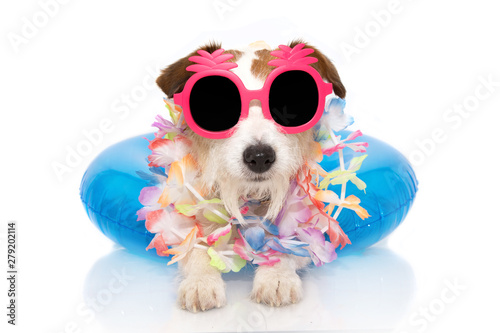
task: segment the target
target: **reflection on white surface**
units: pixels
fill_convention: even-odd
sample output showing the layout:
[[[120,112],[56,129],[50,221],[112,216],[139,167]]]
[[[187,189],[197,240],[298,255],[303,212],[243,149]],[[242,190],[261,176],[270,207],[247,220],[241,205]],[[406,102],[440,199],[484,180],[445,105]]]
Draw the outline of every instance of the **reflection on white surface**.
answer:
[[[280,308],[274,308],[254,303],[248,299],[252,284],[253,268],[249,266],[240,272],[223,275],[226,282],[228,304],[223,308],[195,314],[179,309],[176,304],[177,265],[166,266],[165,262],[137,256],[122,250],[117,250],[98,260],[88,274],[84,290],[84,296],[89,307],[96,309],[96,319],[105,330],[111,332],[225,332],[278,331],[350,330],[357,329],[362,331],[379,329],[391,331],[404,316],[412,300],[415,288],[414,274],[409,264],[387,248],[373,247],[360,254],[339,257],[335,262],[319,268],[313,267],[302,273],[305,297],[300,303]]]

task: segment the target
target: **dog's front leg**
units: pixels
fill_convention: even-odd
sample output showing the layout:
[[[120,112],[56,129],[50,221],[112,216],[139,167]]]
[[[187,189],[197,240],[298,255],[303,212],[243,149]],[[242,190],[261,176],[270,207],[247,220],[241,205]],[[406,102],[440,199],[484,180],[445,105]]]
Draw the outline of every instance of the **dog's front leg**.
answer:
[[[310,258],[299,257],[291,255],[282,255],[279,262],[271,266],[266,266],[262,265],[257,268],[253,284],[252,299],[258,303],[263,303],[272,306],[280,306],[298,302],[302,297],[303,292],[302,287],[302,282],[297,273],[298,270],[304,267],[310,262]]]
[[[226,301],[225,288],[225,284],[221,276],[220,271],[210,265],[210,258],[206,251],[195,248],[191,252],[187,257],[180,261],[180,268],[183,278],[179,288],[178,299],[179,305],[184,309],[194,312],[200,310],[205,311],[216,307],[218,308],[224,305]]]

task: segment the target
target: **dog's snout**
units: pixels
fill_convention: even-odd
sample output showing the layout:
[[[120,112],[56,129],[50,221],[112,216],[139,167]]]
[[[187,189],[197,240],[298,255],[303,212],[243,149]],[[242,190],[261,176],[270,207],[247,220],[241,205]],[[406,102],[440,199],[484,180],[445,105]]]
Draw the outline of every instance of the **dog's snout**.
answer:
[[[243,154],[243,158],[244,162],[248,167],[252,171],[256,173],[263,173],[269,170],[274,162],[275,162],[276,156],[274,149],[271,146],[263,144],[257,144],[247,147]]]

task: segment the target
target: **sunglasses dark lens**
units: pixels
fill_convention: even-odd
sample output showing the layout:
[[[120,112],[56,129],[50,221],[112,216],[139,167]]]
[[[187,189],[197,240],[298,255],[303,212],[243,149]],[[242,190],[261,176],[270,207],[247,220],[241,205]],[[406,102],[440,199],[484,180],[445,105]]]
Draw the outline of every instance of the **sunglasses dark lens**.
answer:
[[[241,99],[239,91],[235,84],[228,78],[221,76],[208,76],[200,79],[193,85],[189,99],[189,104],[192,116],[197,125],[208,131],[218,132],[230,129],[238,123],[241,113]]]
[[[298,70],[293,71],[286,71],[276,77],[271,85],[269,96],[269,107],[272,117],[276,123],[286,127],[295,127],[303,125],[309,122],[315,115],[318,107],[319,95],[317,84],[314,79],[309,73]]]

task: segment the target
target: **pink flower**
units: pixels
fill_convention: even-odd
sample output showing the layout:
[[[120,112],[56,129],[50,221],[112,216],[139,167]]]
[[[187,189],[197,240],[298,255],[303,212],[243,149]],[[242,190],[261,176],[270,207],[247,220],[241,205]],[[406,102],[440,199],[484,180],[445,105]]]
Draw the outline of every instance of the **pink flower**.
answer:
[[[158,256],[167,256],[169,255],[164,252],[168,250],[168,247],[163,239],[161,234],[156,234],[146,249],[146,251],[151,250],[149,249],[155,248]]]
[[[152,150],[152,154],[148,156],[149,166],[160,167],[166,168],[172,163],[177,160],[181,159],[186,155],[187,155],[191,146],[191,142],[183,136],[176,136],[173,140],[167,139],[156,138],[151,141],[148,147]]]
[[[361,142],[347,143],[347,141],[350,141],[362,135],[361,131],[357,130],[357,131],[351,133],[346,139],[342,140],[340,140],[340,143],[334,146],[329,148],[323,149],[323,153],[328,156],[331,156],[333,153],[345,148],[349,148],[356,152],[366,152],[366,147],[368,147],[368,143],[366,142]]]
[[[305,223],[311,218],[311,212],[303,200],[306,196],[300,194],[300,188],[294,180],[290,188],[288,196],[281,210],[275,220],[275,223],[278,227],[280,237],[286,237],[294,235],[299,223]]]
[[[160,209],[158,210],[147,213],[146,218],[146,228],[149,232],[160,235],[165,245],[175,245],[180,243],[188,234],[196,224],[195,218],[187,217],[174,211],[170,212],[165,209]],[[149,245],[156,247],[156,243],[153,242]]]
[[[157,186],[149,186],[151,187],[146,187],[141,190],[139,198],[139,201],[144,207],[140,209],[137,213],[138,217],[137,221],[145,220],[148,212],[154,211],[160,209],[160,205],[158,201],[163,191],[163,189]]]
[[[335,246],[329,242],[325,240],[324,234],[319,230],[312,228],[298,228],[297,233],[298,239],[304,242],[310,244],[306,248],[310,252],[311,258],[316,266],[320,266],[324,264],[332,261],[336,259],[337,255],[335,251]]]
[[[156,121],[151,125],[158,128],[158,130],[155,134],[155,137],[160,139],[164,138],[166,134],[171,133],[178,134],[182,134],[185,128],[185,126],[181,127],[182,126],[176,126],[175,124],[159,115],[157,115],[155,119]]]
[[[326,213],[322,210],[318,209],[313,206],[312,209],[314,209],[313,216],[310,221],[311,225],[314,221],[314,225],[322,229],[327,227],[327,233],[330,239],[330,241],[336,249],[340,244],[341,249],[346,245],[351,243],[348,237],[342,229],[337,221],[331,216]]]
[[[218,228],[207,237],[207,244],[210,246],[214,244],[219,238],[226,235],[230,232],[231,232],[232,224],[230,223],[229,222],[226,226]]]

